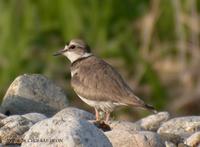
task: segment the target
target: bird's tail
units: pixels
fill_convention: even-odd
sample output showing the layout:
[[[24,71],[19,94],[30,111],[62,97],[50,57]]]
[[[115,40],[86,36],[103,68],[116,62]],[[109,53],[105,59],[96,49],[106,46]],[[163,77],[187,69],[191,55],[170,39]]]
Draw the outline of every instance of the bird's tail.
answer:
[[[144,106],[145,110],[146,109],[154,113],[155,114],[159,112],[151,105],[147,104],[146,104]]]

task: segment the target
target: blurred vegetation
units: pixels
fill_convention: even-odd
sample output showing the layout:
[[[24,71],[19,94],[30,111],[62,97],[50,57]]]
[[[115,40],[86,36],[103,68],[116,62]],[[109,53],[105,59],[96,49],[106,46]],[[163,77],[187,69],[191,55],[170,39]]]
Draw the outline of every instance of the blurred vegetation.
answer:
[[[69,67],[69,62],[67,63],[61,58],[52,57],[52,53],[62,47],[73,38],[84,38],[93,49],[94,53],[103,58],[113,65],[123,76],[139,97],[143,98],[146,102],[154,104],[158,109],[162,110],[166,109],[176,114],[198,114],[200,107],[200,89],[200,80],[199,76],[200,72],[199,64],[200,54],[199,38],[200,34],[200,2],[197,0],[131,0],[124,1],[118,0],[83,0],[58,0],[54,1],[44,0],[0,0],[0,7],[0,94],[1,100],[10,84],[18,75],[26,73],[41,73],[52,79],[66,90],[69,97],[73,105],[84,107],[71,88],[69,82],[70,78]],[[141,115],[134,109],[128,109],[124,108],[118,112],[124,112],[133,113],[137,116]]]

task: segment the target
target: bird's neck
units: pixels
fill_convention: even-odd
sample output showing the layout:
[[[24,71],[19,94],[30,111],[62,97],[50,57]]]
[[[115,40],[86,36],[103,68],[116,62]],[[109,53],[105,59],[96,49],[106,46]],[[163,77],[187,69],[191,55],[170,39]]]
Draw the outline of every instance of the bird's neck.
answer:
[[[78,73],[78,71],[82,64],[81,64],[83,60],[87,60],[88,58],[93,57],[93,54],[89,53],[85,54],[87,55],[81,56],[81,58],[79,58],[73,62],[71,64],[71,74],[72,78],[73,76],[77,71]]]
[[[80,61],[81,61],[91,56],[93,56],[93,54],[91,53],[84,53],[83,55],[78,57],[74,57],[73,60],[71,57],[71,60],[69,59],[71,62],[71,66],[72,66]]]
[[[88,57],[92,55],[91,53],[85,53],[81,55],[73,52],[66,52],[66,54],[64,54],[70,61],[71,63],[75,62],[80,59],[83,58],[84,58]]]

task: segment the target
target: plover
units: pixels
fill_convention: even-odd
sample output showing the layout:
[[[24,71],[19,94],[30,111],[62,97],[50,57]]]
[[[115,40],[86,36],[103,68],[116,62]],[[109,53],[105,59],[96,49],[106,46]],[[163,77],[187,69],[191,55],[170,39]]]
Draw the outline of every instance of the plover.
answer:
[[[75,92],[82,101],[95,108],[96,120],[99,120],[99,112],[102,111],[105,113],[105,119],[106,123],[109,120],[110,114],[116,106],[131,106],[144,108],[153,112],[156,113],[156,111],[153,106],[144,103],[144,101],[139,98],[135,95],[133,91],[123,79],[121,75],[109,64],[103,60],[97,57],[91,53],[90,48],[87,43],[82,40],[78,39],[74,39],[69,42],[63,49],[58,51],[54,54],[55,56],[60,55],[64,55],[70,60],[71,64],[71,84]]]

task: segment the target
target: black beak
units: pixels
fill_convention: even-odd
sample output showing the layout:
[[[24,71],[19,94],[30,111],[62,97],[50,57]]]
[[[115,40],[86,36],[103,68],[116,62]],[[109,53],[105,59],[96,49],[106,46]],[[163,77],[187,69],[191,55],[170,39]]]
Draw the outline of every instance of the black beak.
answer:
[[[61,55],[68,50],[66,49],[62,49],[58,51],[53,54],[53,56],[56,56]]]

